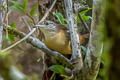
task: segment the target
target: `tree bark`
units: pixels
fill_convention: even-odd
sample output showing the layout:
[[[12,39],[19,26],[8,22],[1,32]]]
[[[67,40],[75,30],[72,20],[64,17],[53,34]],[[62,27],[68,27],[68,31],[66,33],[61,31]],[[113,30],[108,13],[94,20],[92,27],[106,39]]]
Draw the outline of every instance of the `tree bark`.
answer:
[[[0,51],[2,47],[2,38],[3,28],[3,24],[2,24],[4,20],[5,15],[5,11],[6,7],[5,9],[6,5],[6,0],[0,0]]]
[[[100,33],[98,32],[98,28],[100,24],[101,16],[101,12],[100,14],[101,10],[101,6],[102,8],[101,4],[102,0],[93,0],[93,10],[92,14],[93,12],[92,17],[92,21],[91,28],[90,37],[89,41],[86,55],[84,63],[84,77],[83,75],[84,79],[85,80],[95,80],[97,76],[99,69],[101,54],[102,53],[101,50],[103,47],[103,46],[102,42],[99,41],[100,37]]]
[[[81,69],[83,66],[82,56],[80,48],[79,36],[77,32],[77,22],[75,21],[76,17],[75,19],[73,14],[73,10],[72,6],[73,8],[72,3],[73,5],[72,0],[64,0],[64,1],[66,12],[67,19],[69,27],[70,34],[72,47],[72,59],[74,63],[74,61],[77,62],[74,66],[75,66],[75,71],[77,71],[81,70]]]

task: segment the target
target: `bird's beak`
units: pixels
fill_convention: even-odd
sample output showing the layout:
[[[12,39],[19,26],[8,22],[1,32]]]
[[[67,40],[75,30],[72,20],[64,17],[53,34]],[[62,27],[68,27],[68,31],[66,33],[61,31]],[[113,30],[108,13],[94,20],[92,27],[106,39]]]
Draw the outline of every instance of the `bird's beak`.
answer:
[[[45,28],[47,26],[43,24],[38,24],[34,26],[40,28]]]
[[[51,29],[46,25],[44,24],[38,24],[40,25],[35,25],[35,27],[37,27],[44,32],[48,31],[49,30]]]

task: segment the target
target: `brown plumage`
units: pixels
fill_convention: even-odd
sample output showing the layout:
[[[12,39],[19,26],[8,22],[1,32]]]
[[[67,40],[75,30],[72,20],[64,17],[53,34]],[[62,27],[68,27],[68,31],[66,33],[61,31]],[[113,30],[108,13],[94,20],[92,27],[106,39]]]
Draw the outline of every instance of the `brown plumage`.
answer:
[[[43,32],[44,36],[44,43],[45,43],[47,47],[51,49],[59,52],[63,54],[71,54],[72,52],[71,46],[70,35],[68,29],[68,27],[60,24],[57,24],[56,27],[55,26],[53,30],[51,26],[51,28],[46,28],[48,27],[45,28],[43,27],[39,29]],[[85,40],[85,38],[88,38],[89,34],[80,35],[79,33],[80,40],[80,44],[83,44]]]

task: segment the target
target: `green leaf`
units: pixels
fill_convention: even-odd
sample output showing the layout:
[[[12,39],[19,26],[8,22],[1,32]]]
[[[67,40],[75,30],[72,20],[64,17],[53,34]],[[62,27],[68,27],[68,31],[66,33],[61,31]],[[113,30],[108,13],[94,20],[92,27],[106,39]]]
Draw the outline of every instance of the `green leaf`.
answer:
[[[41,60],[41,58],[39,58],[38,57],[37,62],[40,62]]]
[[[50,70],[56,73],[61,74],[65,74],[65,68],[63,66],[59,65],[53,65],[49,67]]]
[[[16,10],[24,14],[25,14],[25,10],[23,4],[20,3],[16,1],[9,1],[15,5],[13,6],[7,7],[12,10]]]
[[[56,13],[54,14],[62,25],[63,23],[64,25],[64,18],[62,14],[60,13]]]
[[[10,0],[10,2],[19,7],[20,7],[24,9],[24,5],[17,1],[14,1]]]
[[[30,16],[35,16],[35,10],[36,10],[38,6],[36,5],[34,5],[31,10],[30,12]]]
[[[87,21],[92,18],[89,16],[84,15],[90,10],[93,8],[88,8],[88,9],[81,12],[80,13],[81,17],[82,15],[83,20]]]
[[[19,9],[15,6],[9,6],[8,9],[11,10],[17,10]]]
[[[11,6],[7,8],[10,10],[15,10],[21,12],[21,10],[15,6]]]
[[[88,9],[80,12],[81,15],[85,15],[85,13],[86,13],[93,8],[88,8]]]
[[[79,24],[80,20],[79,16],[77,16],[77,17],[77,21]]]
[[[8,36],[8,40],[12,42],[15,41],[15,37],[14,34],[10,34],[9,32]]]
[[[11,28],[16,28],[16,22],[14,22],[10,24]]]
[[[90,19],[89,16],[82,15],[83,20],[88,21]]]
[[[28,2],[28,0],[24,0],[24,5],[23,3],[24,10],[26,10]]]
[[[11,6],[7,8],[10,10],[15,10],[20,12],[24,14],[26,12],[24,10],[18,7],[14,6]]]

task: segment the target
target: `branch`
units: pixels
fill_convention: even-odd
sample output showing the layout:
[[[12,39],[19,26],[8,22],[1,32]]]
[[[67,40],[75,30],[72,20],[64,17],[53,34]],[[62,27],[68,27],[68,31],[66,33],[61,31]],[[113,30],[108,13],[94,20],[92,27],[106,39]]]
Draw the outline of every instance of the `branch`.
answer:
[[[70,34],[72,47],[72,60],[76,63],[75,66],[76,70],[75,71],[77,70],[78,71],[82,68],[83,64],[82,57],[81,53],[80,48],[79,36],[77,32],[77,22],[76,24],[75,19],[73,15],[72,4],[72,0],[64,0],[65,7],[66,11],[67,19],[69,27]]]
[[[90,32],[89,29],[89,27],[83,19],[81,15],[78,13],[78,15],[81,21],[84,26],[88,31],[89,32]]]
[[[46,54],[52,56],[63,65],[71,69],[73,69],[73,67],[70,61],[60,53],[59,52],[53,51],[46,47],[46,45],[36,38],[31,36],[30,36],[25,40],[33,46],[45,52],[46,53],[48,53]],[[15,36],[19,36],[21,38],[25,37],[26,35],[22,32],[16,30],[9,27],[4,27],[4,31],[5,30],[7,29],[9,33],[11,33],[15,35]]]
[[[19,44],[23,41],[25,40],[36,31],[37,27],[35,25],[32,30],[22,39],[15,43],[9,47],[1,51],[4,52],[14,47]],[[50,8],[43,17],[38,23],[39,24],[43,22],[47,17],[49,14],[49,13],[52,9],[56,2],[56,0],[54,0],[54,1]],[[11,27],[9,25],[3,24],[4,26]]]
[[[73,8],[75,12],[80,12],[88,9],[88,7],[82,6],[81,7],[81,2],[78,1],[73,3]]]
[[[35,32],[36,28],[33,28],[26,36],[15,43],[7,48],[4,49],[0,52],[4,52],[14,47],[19,44],[23,41],[25,40],[31,35]],[[11,27],[9,25],[3,24],[4,26]]]
[[[21,18],[28,29],[30,32],[32,30],[30,26],[27,22],[23,16],[22,18]]]
[[[5,17],[5,13],[6,9],[5,11],[6,7],[5,9],[6,0],[0,0],[0,51],[2,47],[2,39],[3,27],[2,23],[3,23]]]
[[[26,13],[26,14],[32,21],[35,26],[35,22],[33,17],[28,14],[30,13]]]
[[[99,31],[98,33],[98,27],[101,27],[99,26],[100,24],[101,19],[102,21],[101,11],[102,7],[101,9],[102,5],[102,0],[94,0],[93,5],[93,10],[92,14],[93,12],[92,17],[93,15],[91,27],[90,37],[87,49],[87,52],[85,58],[85,63],[84,61],[85,67],[84,66],[85,70],[84,68],[85,75],[84,76],[85,80],[96,80],[97,75],[99,70],[100,61],[102,53],[103,47],[103,43],[99,40],[101,36],[100,33]]]
[[[26,26],[31,33],[32,30],[30,26],[27,22],[23,16],[22,18],[21,18]],[[35,37],[34,33],[33,35],[32,33],[31,35]]]
[[[43,18],[38,22],[38,24],[42,23],[46,18],[47,17],[54,6],[56,2],[56,0],[54,0],[53,4],[51,6],[47,11]]]

